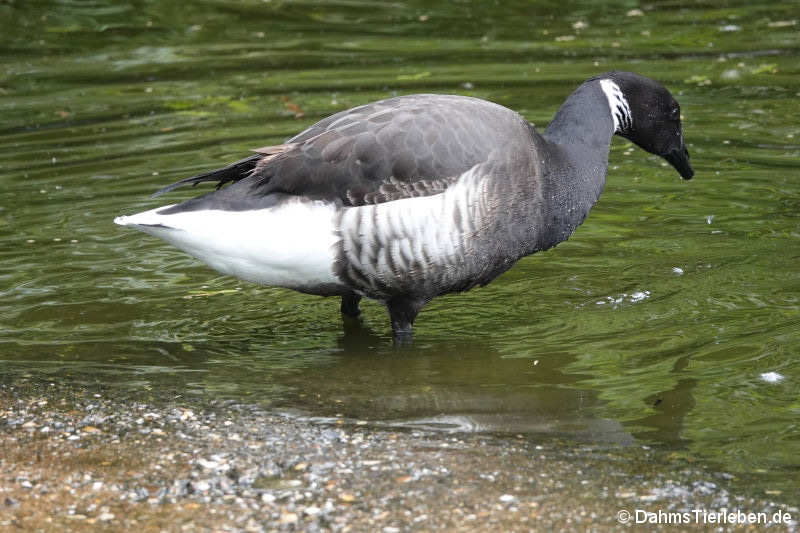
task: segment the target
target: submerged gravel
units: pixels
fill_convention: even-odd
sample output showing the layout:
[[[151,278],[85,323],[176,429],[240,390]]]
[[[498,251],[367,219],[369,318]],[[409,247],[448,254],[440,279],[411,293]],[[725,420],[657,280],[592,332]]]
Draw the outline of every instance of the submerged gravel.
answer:
[[[730,489],[731,475],[703,471],[691,465],[671,462],[661,452],[635,447],[617,451],[551,441],[545,444],[523,436],[457,435],[432,432],[379,430],[363,422],[338,420],[320,424],[238,403],[186,399],[177,394],[120,395],[115,389],[29,382],[0,384],[0,530],[45,531],[139,530],[144,531],[381,531],[385,533],[415,530],[531,531],[619,530],[618,511],[640,509],[686,512],[695,509],[741,509],[747,512],[789,512],[796,520],[799,510],[783,503],[743,496]],[[646,530],[676,530],[676,525],[647,525]],[[773,525],[773,530],[795,530],[795,523]],[[692,530],[720,527],[692,525]]]

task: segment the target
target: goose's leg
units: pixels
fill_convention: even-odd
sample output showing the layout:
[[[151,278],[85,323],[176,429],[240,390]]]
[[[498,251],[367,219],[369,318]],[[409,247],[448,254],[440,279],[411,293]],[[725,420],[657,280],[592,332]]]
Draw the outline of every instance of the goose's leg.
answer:
[[[418,313],[427,302],[423,300],[401,297],[397,297],[389,300],[386,304],[390,317],[394,341],[396,345],[410,345],[413,337],[413,323]]]
[[[359,294],[351,293],[346,295],[342,296],[341,306],[340,308],[342,315],[352,318],[356,318],[360,316],[361,312],[359,308],[359,303],[362,297]]]

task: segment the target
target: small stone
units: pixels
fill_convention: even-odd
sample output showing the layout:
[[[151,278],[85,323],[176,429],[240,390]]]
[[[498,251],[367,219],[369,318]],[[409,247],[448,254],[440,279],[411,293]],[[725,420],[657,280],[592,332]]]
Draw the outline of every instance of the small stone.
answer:
[[[264,503],[271,504],[271,503],[275,502],[276,498],[273,494],[269,493],[263,493],[261,496],[261,501]]]
[[[212,469],[216,469],[219,465],[220,464],[216,461],[212,460],[207,460],[203,458],[199,458],[197,462],[202,468],[212,470]]]
[[[349,492],[343,492],[338,495],[339,500],[340,500],[346,503],[350,503],[355,501],[357,497],[353,494]]]
[[[297,514],[292,512],[287,512],[282,514],[281,513],[280,522],[282,524],[291,524],[297,522],[299,518]]]
[[[640,9],[636,8],[638,9],[633,9],[628,11],[626,14],[629,17],[633,17],[644,16],[644,12]]]
[[[516,501],[516,497],[510,494],[504,494],[499,497],[499,501],[503,502],[504,503],[510,503]]]
[[[102,522],[106,522],[114,519],[115,517],[116,516],[112,513],[108,512],[103,512],[96,518]]]

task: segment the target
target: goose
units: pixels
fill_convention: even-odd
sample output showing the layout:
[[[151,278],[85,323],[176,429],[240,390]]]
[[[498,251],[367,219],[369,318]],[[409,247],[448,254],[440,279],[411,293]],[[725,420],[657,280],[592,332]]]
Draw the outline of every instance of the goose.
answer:
[[[548,249],[567,239],[585,218],[604,188],[612,136],[620,135],[650,153],[663,157],[686,181],[694,176],[683,137],[679,104],[661,83],[631,72],[612,71],[587,79],[566,99],[542,134],[515,111],[482,99],[460,95],[416,94],[389,98],[332,114],[281,144],[257,149],[252,155],[219,169],[184,179],[155,192],[154,198],[183,185],[216,182],[215,190],[183,202],[115,218],[114,222],[161,238],[222,273],[262,285],[282,287],[314,295],[341,297],[341,314],[358,318],[361,297],[377,300],[387,307],[395,342],[404,343],[412,339],[412,326],[420,310],[436,296],[486,285],[524,256]]]

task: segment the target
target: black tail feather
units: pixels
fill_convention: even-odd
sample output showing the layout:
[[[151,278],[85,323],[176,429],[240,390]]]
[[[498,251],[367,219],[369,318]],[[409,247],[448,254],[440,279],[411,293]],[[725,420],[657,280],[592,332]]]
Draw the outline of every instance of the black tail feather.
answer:
[[[259,153],[233,163],[225,167],[184,179],[167,186],[155,192],[152,196],[154,198],[173,190],[184,185],[191,184],[195,187],[198,183],[207,182],[217,182],[217,189],[228,182],[234,182],[242,179],[248,176],[255,167],[259,160],[265,157],[264,155]]]

